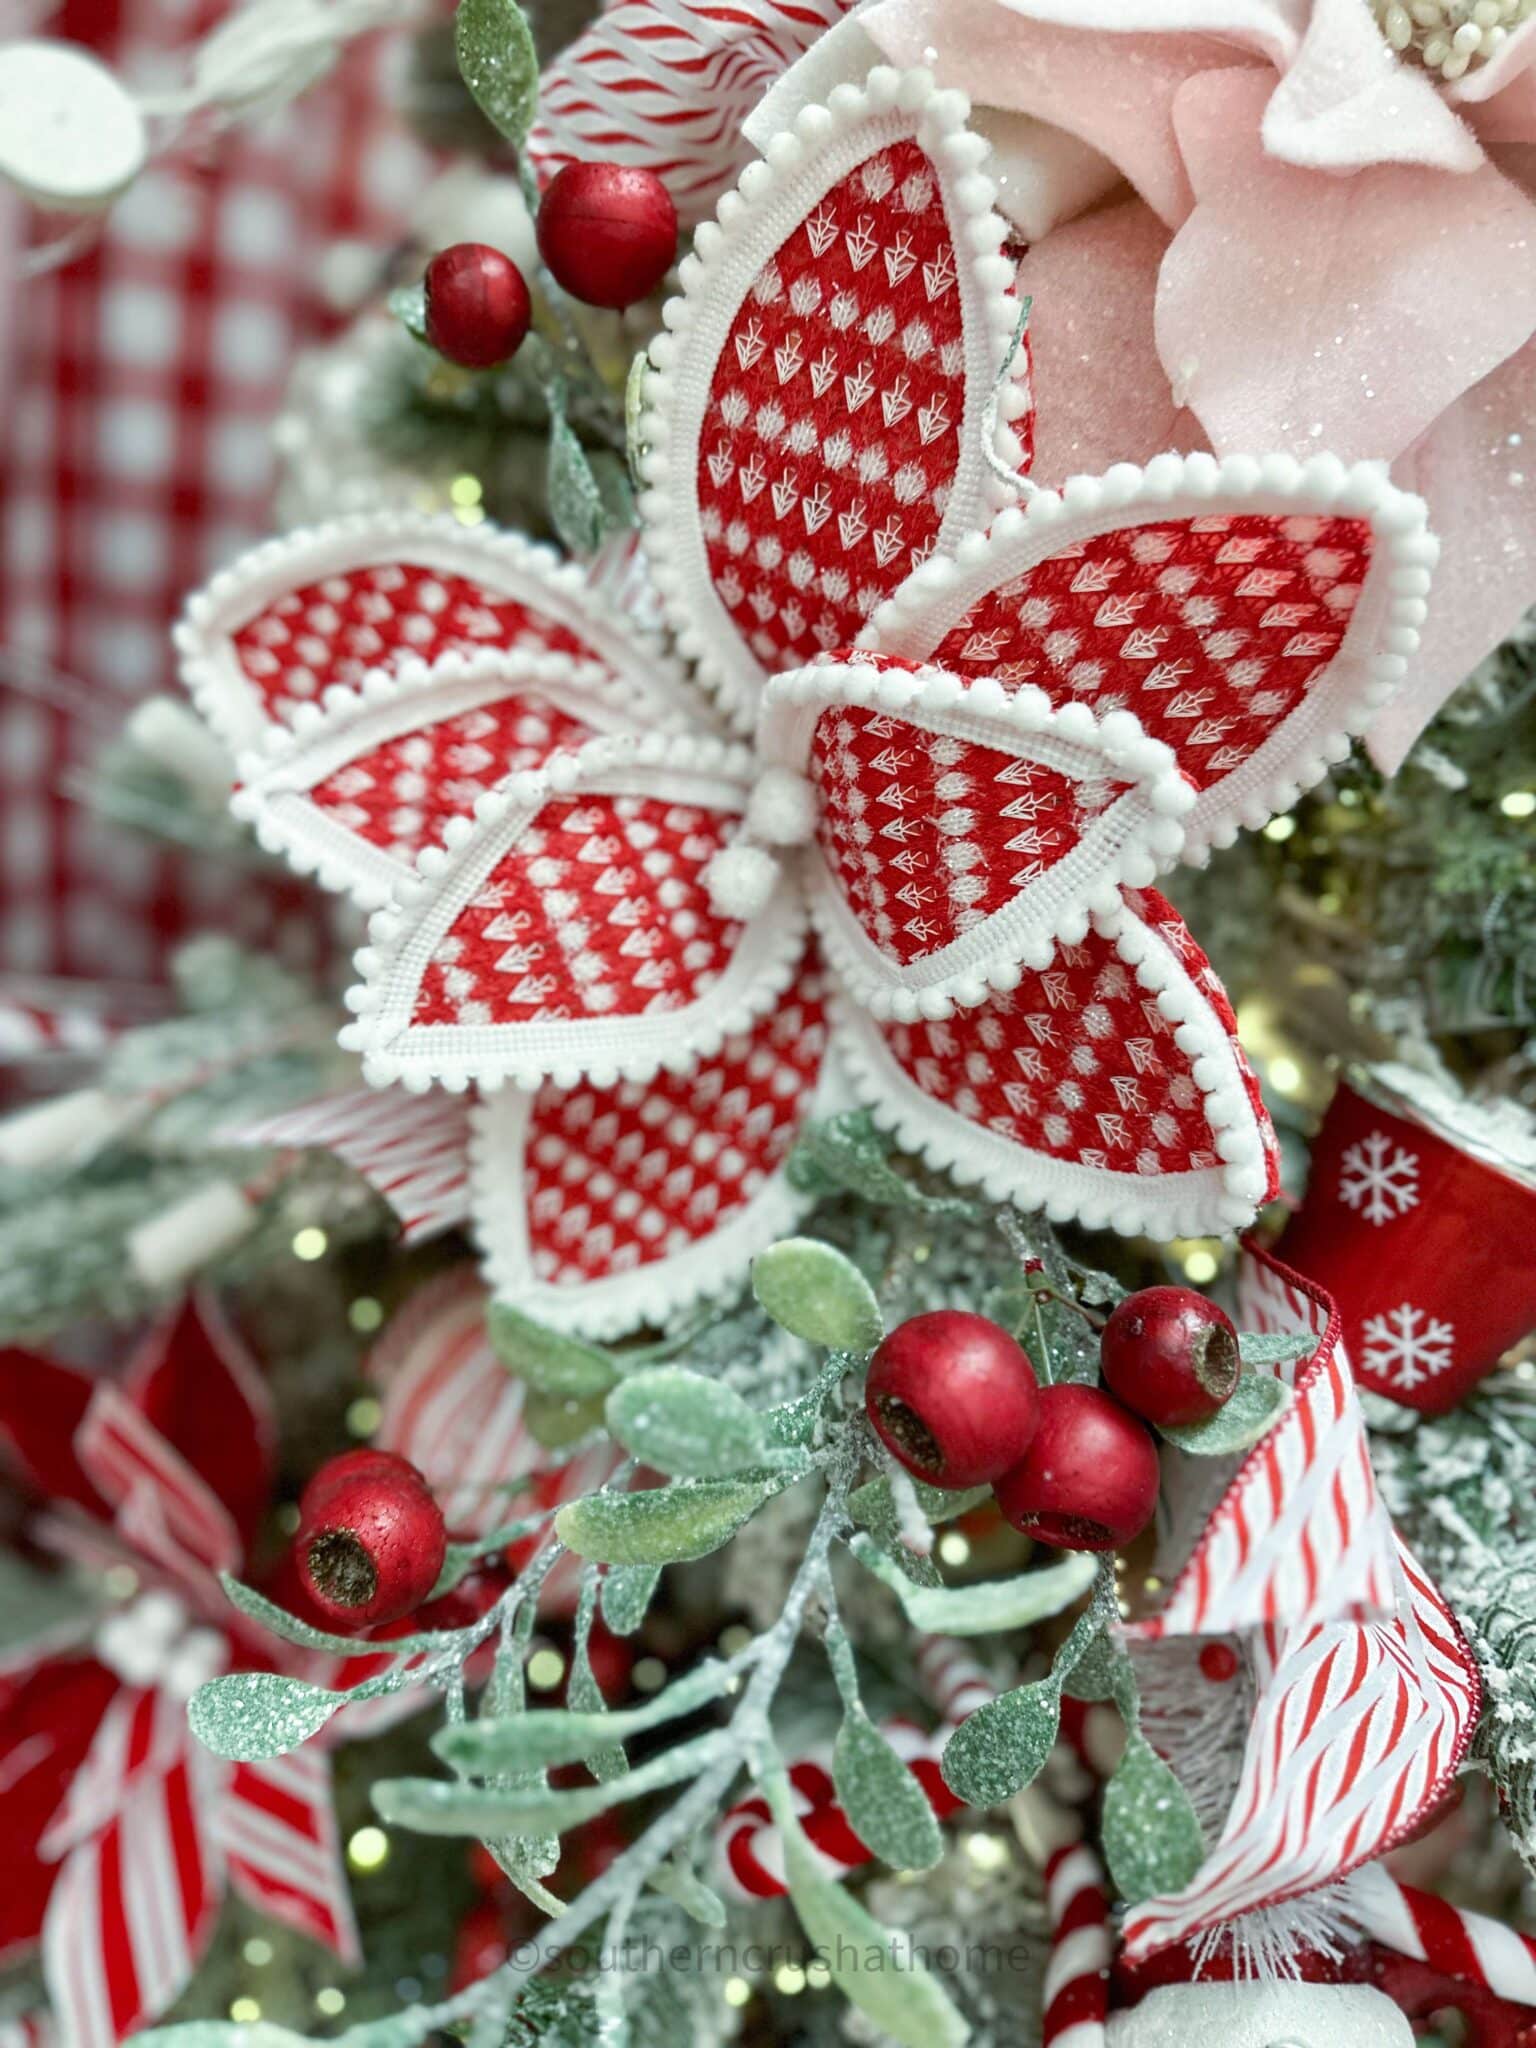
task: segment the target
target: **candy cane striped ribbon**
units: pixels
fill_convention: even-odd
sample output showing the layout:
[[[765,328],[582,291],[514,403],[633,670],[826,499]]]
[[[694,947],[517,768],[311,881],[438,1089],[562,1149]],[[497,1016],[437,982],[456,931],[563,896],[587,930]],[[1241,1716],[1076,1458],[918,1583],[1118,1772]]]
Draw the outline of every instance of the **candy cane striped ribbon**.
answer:
[[[1487,1988],[1496,1998],[1536,2007],[1536,1941],[1489,1917],[1458,1909],[1439,1897],[1396,1881],[1379,1862],[1358,1873],[1350,1892],[1350,1907],[1368,1936],[1384,1946],[1428,1965],[1446,1977]]]
[[[363,1176],[401,1219],[403,1244],[419,1243],[459,1225],[469,1214],[468,1160],[469,1122],[466,1103],[437,1091],[415,1097],[400,1089],[365,1089],[324,1097],[237,1129],[239,1143],[330,1151]]]

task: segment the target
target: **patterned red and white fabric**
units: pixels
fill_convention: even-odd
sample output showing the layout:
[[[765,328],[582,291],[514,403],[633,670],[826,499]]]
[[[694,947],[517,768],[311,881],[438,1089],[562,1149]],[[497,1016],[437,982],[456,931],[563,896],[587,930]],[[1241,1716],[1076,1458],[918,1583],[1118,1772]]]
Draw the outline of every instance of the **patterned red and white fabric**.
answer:
[[[1082,702],[1132,712],[1148,735],[1170,746],[1195,797],[1182,858],[1196,860],[1290,806],[1349,749],[1408,671],[1438,550],[1421,500],[1397,490],[1369,463],[1349,468],[1326,454],[1302,464],[1285,455],[1214,457],[1159,455],[1143,468],[1126,463],[1003,510],[985,539],[959,557],[928,562],[872,618],[861,643],[877,651],[992,678],[1007,691],[1035,687],[1055,703]]]
[[[216,1820],[230,1885],[261,1912],[321,1943],[346,1963],[359,1961],[361,1954],[344,1869],[333,1797],[331,1759],[322,1749],[307,1747],[273,1759],[232,1766]]]
[[[1327,1298],[1256,1249],[1246,1252],[1243,1318],[1246,1327],[1311,1332],[1319,1348],[1295,1375],[1296,1400],[1274,1432],[1273,1457],[1262,1443],[1244,1460],[1159,1616],[1128,1631],[1131,1647],[1176,1635],[1220,1633],[1234,1639],[1250,1665],[1255,1695],[1238,1786],[1219,1839],[1186,1889],[1132,1906],[1122,1933],[1130,1965],[1241,1917],[1335,1883],[1405,1838],[1443,1795],[1465,1754],[1480,1708],[1480,1682],[1446,1605],[1381,1514],[1350,1445],[1364,1427],[1338,1342],[1338,1315]]]
[[[668,185],[685,226],[704,218],[739,173],[747,156],[741,133],[744,120],[783,71],[844,15],[853,0],[737,0],[727,8],[702,0],[610,0],[597,19],[545,70],[540,83],[539,112],[526,149],[543,183],[569,163],[596,159],[632,164],[654,171]]]
[[[511,773],[540,768],[552,754],[605,734],[681,729],[698,721],[665,654],[585,573],[513,534],[405,513],[348,518],[273,541],[243,557],[191,599],[176,634],[184,681],[207,724],[235,758],[241,780],[234,806],[271,850],[371,909],[388,902],[424,850],[439,847],[449,820],[474,816],[478,803]]]
[[[980,172],[987,145],[967,129],[964,97],[935,91],[925,75],[882,70],[809,110],[741,178],[680,268],[683,290],[650,350],[640,430],[644,539],[663,602],[683,648],[734,723],[750,726],[765,675],[847,646],[918,561],[985,527],[1028,459],[1030,385],[1004,222],[992,211],[993,186]]]
[[[536,1094],[507,1089],[489,1097],[474,1110],[473,1183],[477,1235],[494,1293],[554,1327],[613,1337],[644,1322],[661,1324],[686,1303],[734,1289],[753,1255],[794,1226],[809,1204],[781,1170],[800,1125],[835,1084],[826,1068],[829,1028],[824,975],[812,948],[773,1009],[684,1072],[603,1088],[589,1081],[567,1090],[551,1083]]]
[[[468,1169],[469,1111],[461,1099],[434,1093],[419,1097],[400,1090],[378,1090],[365,1087],[321,1098],[253,1123],[244,1123],[230,1136],[237,1142],[263,1146],[320,1149],[334,1154],[360,1173],[393,1210],[401,1223],[401,1244],[423,1243],[467,1222],[470,1212]]]
[[[326,258],[337,245],[378,251],[381,273],[430,174],[430,158],[402,122],[394,83],[401,41],[395,33],[360,38],[299,104],[261,121],[228,125],[203,149],[158,160],[102,221],[99,241],[54,271],[6,287],[4,407],[0,407],[0,638],[18,673],[69,678],[69,703],[0,689],[0,805],[16,848],[0,876],[0,963],[26,972],[157,977],[187,929],[210,925],[264,948],[316,931],[289,885],[230,887],[224,867],[162,852],[102,822],[65,789],[82,759],[82,705],[104,739],[133,700],[172,681],[168,632],[187,590],[269,529],[274,450],[271,428],[297,350],[335,327]],[[86,46],[128,80],[180,78],[193,45],[230,15],[229,0],[60,0],[39,32]],[[20,33],[23,10],[9,9],[8,33]]]

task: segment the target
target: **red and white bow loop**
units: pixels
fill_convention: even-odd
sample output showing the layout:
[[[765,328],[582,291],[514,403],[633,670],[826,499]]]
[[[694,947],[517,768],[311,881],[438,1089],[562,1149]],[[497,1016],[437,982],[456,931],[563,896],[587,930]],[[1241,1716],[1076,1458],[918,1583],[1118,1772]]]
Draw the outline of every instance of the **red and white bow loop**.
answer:
[[[1438,549],[1421,500],[1394,487],[1374,463],[1346,466],[1334,457],[1169,455],[1072,480],[1000,512],[989,532],[921,565],[871,620],[859,644],[874,651],[1044,692],[1051,702],[1133,713],[1147,735],[1170,748],[1196,799],[1187,816],[1183,859],[1195,861],[1288,808],[1342,758],[1402,679],[1418,640]]]
[[[765,676],[851,645],[872,613],[932,550],[954,547],[1015,495],[1030,440],[1028,363],[1003,224],[962,94],[936,91],[928,74],[881,68],[798,114],[700,227],[648,359],[640,432],[646,550],[679,645],[738,728],[749,731]]]
[[[1246,1327],[1313,1335],[1311,1357],[1276,1370],[1291,1383],[1295,1400],[1275,1428],[1243,1459],[1157,1615],[1128,1631],[1149,1703],[1148,1734],[1177,1752],[1195,1729],[1203,1754],[1178,1757],[1193,1773],[1218,1778],[1235,1735],[1229,1799],[1205,1862],[1185,1890],[1132,1906],[1124,1927],[1124,1955],[1133,1963],[1241,1917],[1335,1884],[1406,1838],[1444,1796],[1475,1729],[1480,1703],[1478,1675],[1445,1602],[1395,1534],[1376,1493],[1362,1412],[1340,1341],[1341,1323],[1331,1300],[1261,1251],[1245,1250],[1240,1289]],[[1204,1637],[1207,1653],[1179,1655]]]
[[[388,904],[421,855],[439,847],[448,821],[472,816],[478,800],[509,775],[604,735],[698,731],[701,713],[653,636],[612,598],[608,578],[573,567],[516,535],[408,513],[348,518],[266,544],[241,559],[192,598],[176,634],[184,679],[204,720],[236,764],[239,786],[233,805],[268,849],[369,909]]]

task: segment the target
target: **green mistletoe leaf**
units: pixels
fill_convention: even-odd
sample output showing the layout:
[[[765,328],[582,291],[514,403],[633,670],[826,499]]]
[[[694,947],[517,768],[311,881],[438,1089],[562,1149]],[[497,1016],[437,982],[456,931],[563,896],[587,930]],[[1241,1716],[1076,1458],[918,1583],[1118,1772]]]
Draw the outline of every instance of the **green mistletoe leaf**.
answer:
[[[356,1694],[328,1689],[274,1673],[244,1672],[213,1679],[200,1687],[188,1702],[188,1720],[194,1736],[216,1755],[234,1761],[264,1761],[290,1752],[316,1733]]]
[[[833,1775],[836,1791],[855,1833],[876,1856],[895,1869],[928,1869],[941,1858],[943,1843],[940,1827],[924,1791],[906,1764],[860,1708],[845,1717],[834,1748]]]
[[[757,1481],[694,1481],[637,1493],[593,1495],[563,1507],[555,1519],[556,1535],[573,1551],[593,1562],[652,1566],[697,1559],[723,1546],[763,1503],[770,1489]]]
[[[764,1461],[764,1428],[758,1415],[733,1388],[678,1367],[662,1367],[635,1374],[615,1388],[607,1400],[606,1419],[610,1434],[639,1460],[672,1477],[721,1478]]]
[[[1121,1762],[1104,1790],[1102,1840],[1108,1871],[1121,1897],[1130,1905],[1156,1895],[1179,1891],[1193,1880],[1205,1856],[1205,1846],[1200,1824],[1185,1790],[1171,1769],[1139,1733],[1131,1732]]]
[[[793,1238],[780,1241],[759,1254],[752,1265],[752,1289],[765,1312],[792,1334],[831,1350],[866,1354],[879,1343],[884,1327],[879,1305],[868,1283],[853,1262],[833,1247],[813,1239]]]
[[[539,74],[538,57],[527,19],[515,0],[460,0],[455,20],[455,51],[459,70],[474,99],[490,121],[518,148],[523,144],[537,111]]]
[[[951,1737],[940,1760],[943,1777],[952,1790],[969,1804],[982,1808],[1006,1801],[1033,1781],[1043,1768],[1059,1733],[1062,1682],[1053,1677],[1006,1692],[969,1715]]]
[[[1163,1427],[1159,1433],[1181,1450],[1199,1456],[1221,1456],[1248,1450],[1274,1427],[1294,1399],[1289,1385],[1263,1372],[1244,1372],[1226,1403],[1211,1418],[1197,1424]]]

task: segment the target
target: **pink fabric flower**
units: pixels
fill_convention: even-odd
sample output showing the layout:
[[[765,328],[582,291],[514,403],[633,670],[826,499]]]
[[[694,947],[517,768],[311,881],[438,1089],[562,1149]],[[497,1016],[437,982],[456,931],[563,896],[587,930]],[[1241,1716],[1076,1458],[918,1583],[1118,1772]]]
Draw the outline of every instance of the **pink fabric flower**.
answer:
[[[1419,44],[1399,55],[1367,0],[875,0],[859,21],[893,63],[927,63],[985,108],[1049,123],[1104,155],[1140,198],[1078,221],[1058,216],[1024,262],[1042,402],[1057,431],[1038,456],[1039,476],[1205,438],[1218,454],[1269,447],[1391,463],[1397,480],[1426,493],[1450,560],[1466,565],[1457,603],[1442,607],[1408,684],[1370,740],[1379,764],[1395,769],[1425,722],[1536,596],[1536,472],[1519,460],[1520,406],[1536,382],[1530,356],[1536,321],[1536,18],[1517,25],[1490,57],[1448,77]]]

